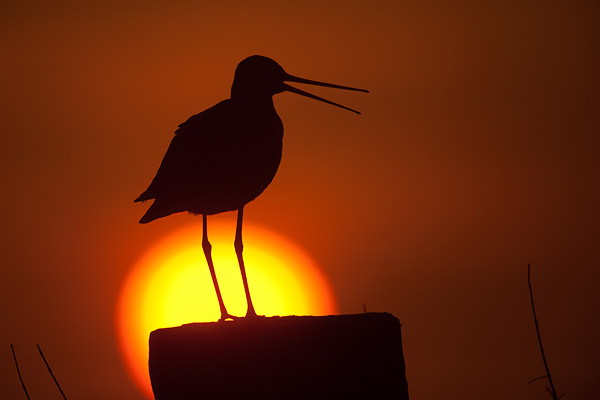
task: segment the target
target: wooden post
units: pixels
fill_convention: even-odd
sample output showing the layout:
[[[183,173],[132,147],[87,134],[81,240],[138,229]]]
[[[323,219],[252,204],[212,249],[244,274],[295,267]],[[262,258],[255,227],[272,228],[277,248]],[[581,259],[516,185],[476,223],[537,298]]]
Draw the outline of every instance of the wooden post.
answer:
[[[401,325],[398,319],[387,313],[362,313],[353,315],[262,317],[211,323],[190,324],[153,331],[150,336],[149,368],[155,400],[200,399],[233,400],[258,398],[262,400],[346,399],[361,400],[408,400],[408,392],[402,348]]]

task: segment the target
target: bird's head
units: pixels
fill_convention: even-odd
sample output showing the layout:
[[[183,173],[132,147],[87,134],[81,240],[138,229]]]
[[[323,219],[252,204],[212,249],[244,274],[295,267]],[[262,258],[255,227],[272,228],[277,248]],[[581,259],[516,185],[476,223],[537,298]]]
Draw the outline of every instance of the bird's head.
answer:
[[[364,92],[368,93],[367,90],[310,80],[294,76],[289,74],[276,62],[270,58],[258,55],[254,55],[242,60],[237,66],[231,92],[232,98],[269,98],[276,94],[286,91],[298,94],[336,106],[360,114],[358,111],[352,109],[333,102],[291,86],[285,82],[295,82],[341,89]]]

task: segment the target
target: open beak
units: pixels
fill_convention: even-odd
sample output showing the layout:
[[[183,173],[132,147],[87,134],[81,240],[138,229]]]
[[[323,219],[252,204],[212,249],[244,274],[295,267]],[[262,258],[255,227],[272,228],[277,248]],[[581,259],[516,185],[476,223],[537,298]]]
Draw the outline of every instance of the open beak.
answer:
[[[293,76],[288,74],[284,79],[284,81],[287,81],[314,85],[334,88],[347,90],[358,91],[368,93],[368,90],[361,89],[344,86],[333,84],[310,80]],[[283,83],[284,90],[311,98],[317,100],[342,108],[353,112],[357,114],[362,114],[358,111],[350,108],[328,100],[296,88]]]

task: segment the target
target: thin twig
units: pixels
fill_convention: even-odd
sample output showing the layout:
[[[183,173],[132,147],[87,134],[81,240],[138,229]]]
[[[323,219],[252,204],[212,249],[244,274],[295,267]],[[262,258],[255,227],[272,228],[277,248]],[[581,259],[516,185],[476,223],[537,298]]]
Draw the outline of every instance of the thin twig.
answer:
[[[11,344],[11,348],[13,356],[18,374],[22,387],[28,400],[30,400],[30,397],[28,393],[25,385],[21,375],[17,360],[13,344]]]
[[[530,264],[528,264],[528,283],[532,309],[537,336],[544,365],[546,372],[546,376],[548,379],[551,390],[547,389],[554,400],[558,400],[559,398],[555,389],[547,363],[544,350],[541,339],[539,327],[535,309],[533,296],[530,275]]]
[[[547,377],[547,375],[543,375],[543,376],[538,377],[531,380],[526,384],[528,385],[538,380],[539,380],[543,379]]]
[[[57,380],[52,371],[38,343],[37,345],[36,345],[41,356],[49,372],[60,392],[63,398],[63,399],[67,400],[67,399]]]

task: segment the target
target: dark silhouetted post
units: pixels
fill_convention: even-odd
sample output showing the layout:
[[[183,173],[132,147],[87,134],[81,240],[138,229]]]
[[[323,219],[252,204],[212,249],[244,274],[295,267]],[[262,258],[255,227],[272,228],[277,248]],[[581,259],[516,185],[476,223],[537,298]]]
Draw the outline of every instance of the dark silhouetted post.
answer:
[[[351,315],[267,317],[250,319],[242,318],[229,323],[197,323],[155,330],[150,334],[148,366],[155,400],[198,399],[238,400],[245,399],[278,400],[323,400],[340,399],[409,400],[402,344],[400,321],[389,313],[362,313]]]
[[[43,360],[51,376],[55,383],[63,398],[63,399],[67,400],[67,399],[55,376],[46,359],[43,353],[39,344],[35,345],[37,346],[39,353]]]
[[[25,385],[21,375],[16,356],[13,344],[11,344],[11,348],[16,367],[19,379],[23,389],[28,400],[30,400],[30,397],[28,393]]]

